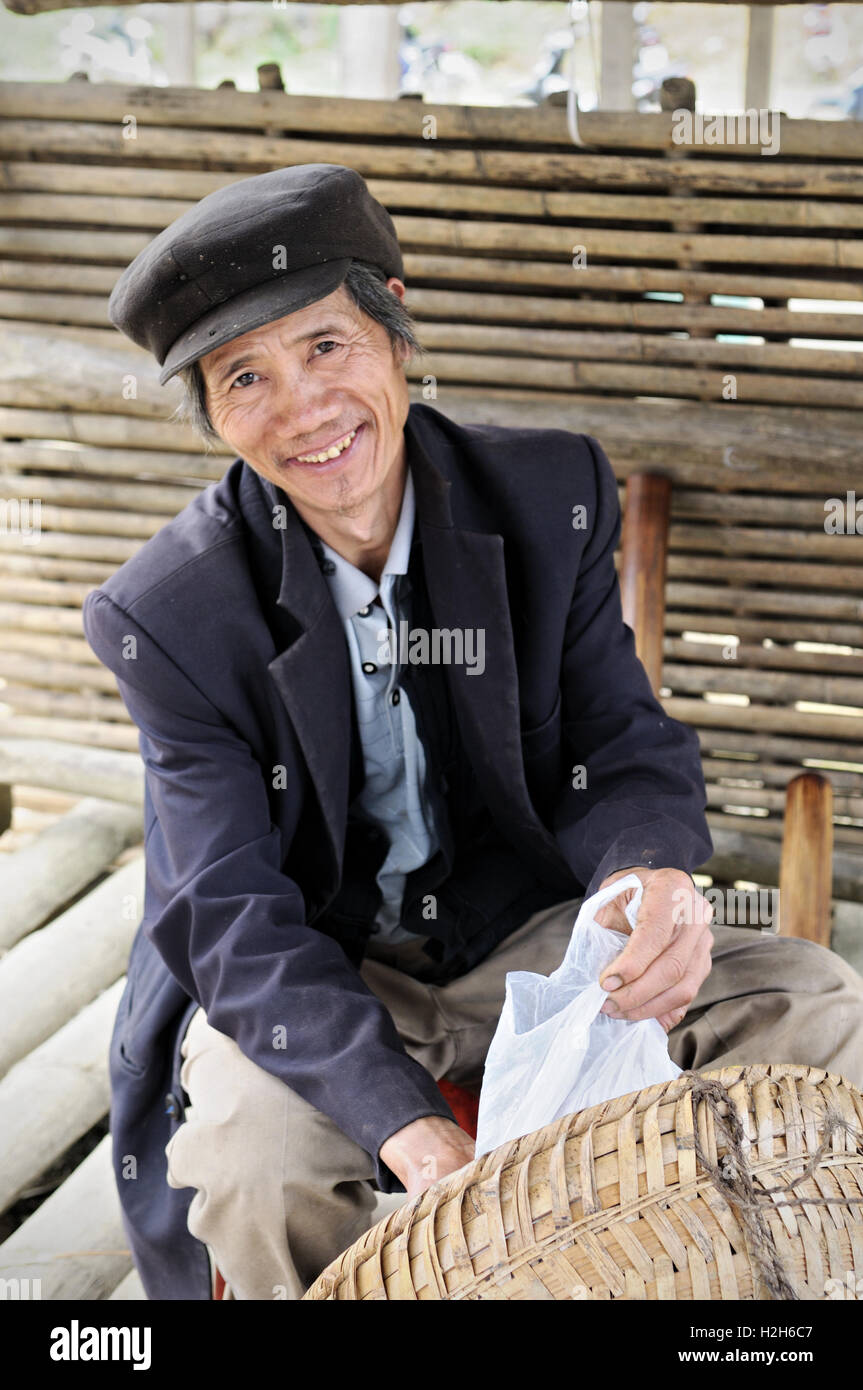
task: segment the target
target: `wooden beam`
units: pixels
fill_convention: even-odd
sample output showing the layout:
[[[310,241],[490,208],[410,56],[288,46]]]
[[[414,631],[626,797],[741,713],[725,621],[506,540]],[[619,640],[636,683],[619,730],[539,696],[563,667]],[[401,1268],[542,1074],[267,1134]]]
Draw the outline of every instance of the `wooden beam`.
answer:
[[[106,1135],[70,1177],[0,1246],[0,1278],[39,1280],[40,1295],[43,1300],[99,1300],[105,1298],[129,1272],[133,1264],[122,1222],[119,1197],[112,1168],[110,1135]]]

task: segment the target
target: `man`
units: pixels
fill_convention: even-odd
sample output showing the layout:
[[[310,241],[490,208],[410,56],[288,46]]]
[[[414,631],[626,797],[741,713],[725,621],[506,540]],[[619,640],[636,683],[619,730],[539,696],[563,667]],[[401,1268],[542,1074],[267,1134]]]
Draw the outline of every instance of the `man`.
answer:
[[[621,525],[614,474],[597,441],[562,431],[457,426],[431,406],[410,405],[404,367],[415,345],[394,225],[357,174],[340,166],[310,164],[252,177],[208,196],[154,240],[123,274],[111,298],[111,320],[158,359],[162,382],[183,373],[194,418],[229,444],[237,460],[84,602],[85,631],[137,723],[146,771],[146,898],[111,1048],[113,1158],[131,1247],[150,1298],[210,1298],[213,1259],[237,1299],[299,1298],[321,1269],[367,1228],[378,1190],[414,1194],[472,1160],[473,1147],[436,1085],[443,1078],[477,1089],[511,969],[551,972],[561,961],[582,898],[633,869],[645,885],[637,930],[605,976],[606,1010],[628,1019],[659,1018],[680,1066],[766,1060],[815,1062],[863,1081],[861,980],[837,957],[814,946],[718,925],[690,875],[711,853],[697,737],[655,700],[622,616],[613,556]],[[623,894],[603,910],[602,925],[626,931]]]

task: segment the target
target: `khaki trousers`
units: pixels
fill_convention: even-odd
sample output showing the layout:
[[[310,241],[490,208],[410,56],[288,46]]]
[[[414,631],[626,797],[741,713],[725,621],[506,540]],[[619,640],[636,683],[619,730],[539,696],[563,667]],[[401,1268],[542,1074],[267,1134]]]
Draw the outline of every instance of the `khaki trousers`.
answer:
[[[376,1202],[372,1159],[328,1118],[275,1077],[249,1060],[232,1040],[209,1026],[202,1008],[191,1019],[182,1046],[181,1082],[191,1104],[166,1148],[169,1186],[196,1188],[188,1214],[188,1231],[205,1244],[227,1283],[226,1297],[248,1300],[299,1299],[321,1271],[369,1227]],[[863,1088],[863,980],[841,957],[815,944],[743,928],[714,925],[713,968],[683,1021],[669,1035],[669,1052],[679,1067],[696,1069],[760,1062],[793,1062],[825,1067]],[[433,1077],[479,1088],[486,1054],[504,1001],[506,972],[520,969],[549,974],[561,963],[582,898],[577,898],[534,914],[467,975],[440,986],[418,982],[410,972],[428,962],[417,943],[374,947],[361,966],[362,977],[389,1009],[405,1048]]]

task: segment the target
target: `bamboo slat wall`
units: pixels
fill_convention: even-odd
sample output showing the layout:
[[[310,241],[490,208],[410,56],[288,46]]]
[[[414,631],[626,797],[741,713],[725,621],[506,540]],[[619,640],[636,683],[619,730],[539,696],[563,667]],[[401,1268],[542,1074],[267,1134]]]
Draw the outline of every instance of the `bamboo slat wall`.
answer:
[[[719,876],[776,883],[784,786],[803,765],[829,768],[835,792],[834,895],[863,902],[863,516],[854,530],[863,404],[863,131],[851,122],[782,121],[777,155],[746,145],[675,145],[670,115],[593,114],[581,118],[584,148],[572,145],[562,109],[427,107],[419,101],[375,102],[236,92],[7,83],[0,88],[0,482],[5,516],[38,497],[42,535],[30,545],[7,524],[0,528],[0,675],[6,682],[0,732],[136,750],[137,738],[112,681],[82,638],[80,601],[230,461],[227,453],[204,454],[193,433],[167,421],[180,391],[158,387],[156,364],[108,325],[106,300],[122,268],[157,232],[201,196],[233,180],[294,162],[334,161],[357,167],[393,215],[405,254],[408,298],[428,354],[411,367],[412,393],[459,421],[557,426],[598,436],[622,485],[633,471],[661,471],[673,480],[663,698],[669,712],[700,731],[717,854],[709,867]],[[844,535],[826,530],[826,503],[851,493]]]

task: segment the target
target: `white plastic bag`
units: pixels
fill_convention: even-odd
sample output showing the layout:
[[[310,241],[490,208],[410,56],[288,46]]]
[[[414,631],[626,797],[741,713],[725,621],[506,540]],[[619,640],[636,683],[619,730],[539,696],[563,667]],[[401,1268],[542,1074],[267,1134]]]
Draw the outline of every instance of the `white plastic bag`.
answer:
[[[527,972],[508,972],[503,1010],[486,1059],[479,1104],[476,1157],[516,1137],[529,1133],[563,1116],[679,1075],[681,1070],[669,1057],[666,1032],[656,1018],[632,1022],[599,1012],[609,993],[598,983],[600,974],[620,953],[629,937],[598,925],[594,915],[606,903],[629,887],[637,890],[624,911],[634,929],[644,887],[637,874],[628,874],[582,902],[563,962],[549,977]]]

